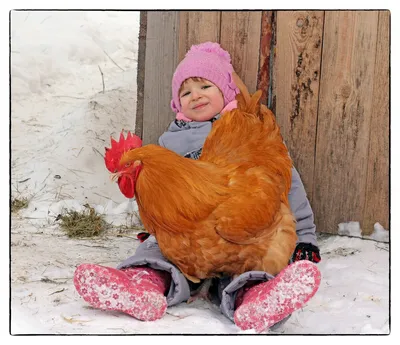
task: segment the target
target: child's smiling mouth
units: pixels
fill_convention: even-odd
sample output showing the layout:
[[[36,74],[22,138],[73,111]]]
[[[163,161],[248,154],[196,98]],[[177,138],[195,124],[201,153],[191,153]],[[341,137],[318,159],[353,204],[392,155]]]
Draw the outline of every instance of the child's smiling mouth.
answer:
[[[206,105],[207,107],[208,103],[201,103],[203,104],[199,104],[192,108],[194,110],[198,110],[203,109]]]

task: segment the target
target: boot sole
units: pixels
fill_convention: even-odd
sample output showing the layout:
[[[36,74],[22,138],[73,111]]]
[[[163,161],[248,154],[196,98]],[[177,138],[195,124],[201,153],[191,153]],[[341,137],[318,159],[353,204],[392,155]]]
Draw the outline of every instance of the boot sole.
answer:
[[[167,307],[166,297],[158,291],[152,291],[152,284],[147,281],[141,281],[140,279],[133,281],[127,277],[124,273],[116,269],[92,264],[83,264],[77,267],[74,276],[74,285],[80,296],[93,307],[104,310],[119,311],[127,314],[143,321],[153,321],[159,319],[165,314]]]
[[[321,279],[321,275],[317,265],[309,261],[297,261],[290,265],[282,271],[273,279],[269,281],[255,286],[249,289],[246,294],[250,294],[236,310],[234,314],[234,320],[236,325],[243,330],[254,329],[258,332],[264,331],[305,305],[314,295],[319,287]]]

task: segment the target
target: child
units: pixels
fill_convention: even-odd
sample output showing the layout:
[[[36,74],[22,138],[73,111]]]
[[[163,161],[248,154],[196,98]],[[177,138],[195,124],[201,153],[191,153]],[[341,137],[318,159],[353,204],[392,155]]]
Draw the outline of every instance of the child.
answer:
[[[220,304],[221,312],[243,329],[253,328],[260,331],[284,322],[292,312],[303,306],[317,291],[320,281],[320,273],[314,262],[320,262],[319,250],[317,246],[313,214],[298,172],[292,168],[292,184],[289,196],[290,207],[297,221],[296,229],[298,237],[298,244],[291,260],[295,261],[275,277],[267,272],[256,271],[246,272],[235,278],[214,279],[216,290],[212,296]],[[195,286],[185,278],[178,268],[164,258],[154,237],[150,237],[140,244],[135,254],[119,265],[117,269],[91,264],[82,264],[75,270],[74,283],[79,294],[94,307],[109,310],[118,310],[144,321],[157,320],[165,314],[166,308],[188,300]],[[235,96],[239,93],[232,76],[233,68],[230,62],[230,55],[216,43],[208,42],[192,47],[178,66],[173,76],[171,108],[177,113],[176,120],[171,123],[167,131],[159,139],[159,144],[187,158],[196,159],[200,156],[203,144],[214,122],[226,111],[236,108]]]

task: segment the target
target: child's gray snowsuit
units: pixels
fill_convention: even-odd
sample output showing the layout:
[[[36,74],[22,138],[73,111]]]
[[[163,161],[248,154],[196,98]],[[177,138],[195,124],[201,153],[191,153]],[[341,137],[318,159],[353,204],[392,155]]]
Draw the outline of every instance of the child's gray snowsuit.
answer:
[[[147,240],[140,244],[135,254],[124,261],[116,268],[120,269],[134,266],[147,265],[155,269],[164,270],[170,272],[172,276],[172,282],[167,297],[168,306],[172,306],[187,300],[190,296],[191,289],[189,283],[177,267],[168,261],[161,253],[155,238],[151,235]],[[185,157],[196,159],[200,156],[204,142],[211,129],[213,120],[218,119],[218,114],[212,121],[200,122],[194,122],[175,121],[171,123],[168,129],[159,139],[159,144]],[[310,243],[317,246],[313,213],[306,195],[305,190],[299,175],[294,167],[292,170],[292,183],[289,195],[289,202],[297,222],[296,229],[298,238],[297,243]],[[257,271],[252,271],[243,273],[235,279],[227,278],[218,280],[218,294],[217,299],[220,304],[220,308],[223,314],[233,321],[235,297],[238,290],[245,285],[247,281],[253,280],[266,281],[274,277],[267,272]],[[281,324],[288,318],[286,318],[276,325]]]

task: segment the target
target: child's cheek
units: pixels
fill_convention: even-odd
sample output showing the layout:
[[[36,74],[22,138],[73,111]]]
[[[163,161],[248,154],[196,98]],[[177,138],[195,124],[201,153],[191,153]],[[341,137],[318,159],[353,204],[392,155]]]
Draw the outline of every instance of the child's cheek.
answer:
[[[186,102],[185,101],[181,99],[180,101],[181,109],[185,108],[186,106]]]

